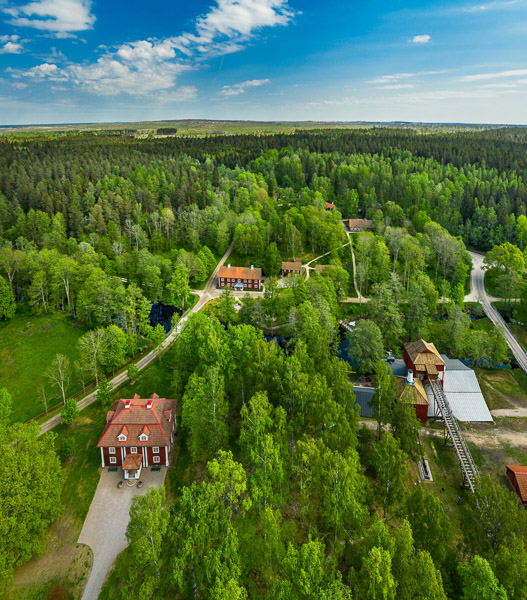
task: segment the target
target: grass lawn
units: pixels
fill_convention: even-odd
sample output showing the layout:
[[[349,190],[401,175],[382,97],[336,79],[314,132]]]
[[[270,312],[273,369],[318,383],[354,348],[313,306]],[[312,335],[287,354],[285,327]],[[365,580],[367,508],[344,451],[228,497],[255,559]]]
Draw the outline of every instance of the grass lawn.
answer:
[[[486,401],[490,410],[505,408],[512,408],[516,406],[527,406],[527,375],[520,369],[476,369],[476,374]]]
[[[493,269],[485,271],[484,277],[485,289],[488,294],[495,297],[500,298],[503,296],[503,292],[497,284],[496,281],[500,274]]]
[[[507,325],[509,329],[516,339],[522,346],[524,349],[527,348],[527,331],[523,326],[518,323],[508,323]]]
[[[100,467],[100,452],[96,446],[104,426],[108,407],[95,403],[82,411],[73,426],[59,425],[53,431],[57,434],[55,445],[58,450],[67,438],[74,438],[76,445],[75,456],[64,464],[66,479],[62,495],[62,501],[65,507],[65,514],[49,528],[49,538],[43,555],[32,560],[15,571],[15,580],[4,597],[8,600],[32,600],[52,598],[56,596],[48,595],[54,586],[64,585],[74,597],[79,598],[90,571],[92,559],[91,551],[85,546],[77,545],[77,540],[99,481]],[[121,398],[130,398],[135,391],[144,397],[156,392],[162,397],[173,397],[171,385],[172,373],[167,362],[156,360],[139,377],[134,386],[128,384],[117,389],[112,395],[112,401]]]
[[[45,376],[46,371],[57,353],[61,353],[69,357],[71,365],[79,358],[75,344],[85,331],[82,327],[74,325],[73,319],[59,312],[55,312],[46,315],[18,314],[8,322],[0,326],[0,380],[13,396],[13,410],[12,421],[25,421],[43,412],[45,408],[39,393],[43,385],[49,408],[60,402],[61,396],[57,388],[52,386]],[[67,393],[72,394],[82,389],[82,383],[71,368],[72,375]]]

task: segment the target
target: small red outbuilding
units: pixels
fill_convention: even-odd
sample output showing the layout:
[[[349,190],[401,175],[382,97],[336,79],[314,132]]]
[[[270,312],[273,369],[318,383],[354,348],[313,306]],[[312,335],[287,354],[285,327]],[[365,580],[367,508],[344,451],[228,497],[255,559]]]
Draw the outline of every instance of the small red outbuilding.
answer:
[[[523,506],[527,506],[527,466],[507,465],[506,468],[506,474],[518,496]]]

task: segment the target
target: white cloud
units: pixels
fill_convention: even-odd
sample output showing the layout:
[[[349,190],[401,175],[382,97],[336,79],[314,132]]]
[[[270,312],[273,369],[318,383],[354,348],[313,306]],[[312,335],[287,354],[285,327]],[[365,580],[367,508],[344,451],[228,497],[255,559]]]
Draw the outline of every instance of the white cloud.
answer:
[[[115,95],[123,93],[135,96],[154,96],[159,99],[162,92],[165,98],[186,99],[196,96],[196,88],[187,86],[176,88],[177,76],[183,71],[195,68],[207,57],[240,51],[262,28],[288,25],[295,14],[288,6],[288,0],[217,0],[207,13],[198,17],[192,33],[185,32],[180,35],[160,40],[141,40],[120,45],[114,50],[103,49],[105,53],[93,64],[70,64],[60,71],[61,76],[75,86],[98,95]],[[36,14],[36,6],[48,16],[53,6],[54,15],[59,15],[58,7],[84,7],[84,13],[78,12],[76,17],[71,16],[69,22],[62,20],[62,25],[54,29],[65,35],[91,26],[95,19],[90,14],[91,0],[39,0],[18,9],[5,9],[15,18],[20,20],[22,12],[27,15]],[[243,93],[247,87],[262,85],[269,80],[253,80],[223,88],[221,95],[234,96]],[[42,79],[56,77],[58,72],[45,73],[41,65],[25,72],[11,71],[16,77],[28,76]],[[41,24],[50,22],[35,20],[33,26],[44,28]]]
[[[416,77],[433,75],[442,74],[448,71],[443,70],[439,70],[437,71],[424,71],[413,73],[400,73],[387,75],[383,75],[379,76],[368,82],[374,84],[380,84],[382,85],[409,79]]]
[[[262,79],[260,80],[250,80],[232,85],[232,86],[225,85],[219,93],[220,95],[229,97],[232,96],[236,96],[245,93],[246,89],[252,87],[258,87],[270,83],[270,79]]]
[[[92,0],[36,0],[21,6],[3,8],[4,12],[13,18],[9,21],[12,25],[28,27],[44,31],[52,32],[61,37],[68,36],[75,32],[91,29],[95,21],[95,17],[91,12]]]
[[[216,0],[218,4],[205,15],[198,18],[196,25],[197,35],[204,41],[211,41],[218,36],[224,36],[231,38],[238,36],[248,37],[256,31],[264,27],[273,27],[279,25],[287,25],[295,14],[287,5],[287,0]]]
[[[431,38],[431,36],[427,34],[423,34],[421,35],[416,35],[412,38],[408,40],[409,43],[420,44],[426,44],[430,42]]]
[[[389,90],[406,89],[413,88],[416,86],[413,84],[404,84],[398,83],[400,84],[393,84],[389,85],[377,86],[377,89],[384,90]]]
[[[507,0],[505,1],[495,1],[483,4],[469,6],[462,8],[463,12],[472,13],[478,13],[485,12],[493,10],[506,8],[518,4],[517,0]]]
[[[8,69],[8,71],[15,74],[15,76],[23,76],[38,80],[47,79],[53,81],[65,81],[67,78],[67,74],[62,71],[56,64],[48,63],[44,63],[23,71],[17,71],[13,69]]]
[[[22,45],[20,43],[8,42],[4,45],[4,46],[0,48],[0,54],[8,54],[6,53],[14,54],[18,54],[22,53],[23,49]]]
[[[510,77],[519,76],[523,76],[527,75],[527,69],[518,69],[514,70],[508,70],[494,73],[490,73],[470,75],[463,77],[461,81],[477,81],[484,80]]]

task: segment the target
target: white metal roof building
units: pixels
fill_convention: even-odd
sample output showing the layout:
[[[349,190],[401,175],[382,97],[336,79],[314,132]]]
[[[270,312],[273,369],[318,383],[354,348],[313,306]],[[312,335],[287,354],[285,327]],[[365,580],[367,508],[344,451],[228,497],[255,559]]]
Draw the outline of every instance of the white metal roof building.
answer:
[[[445,372],[443,388],[454,415],[459,421],[468,422],[494,422],[482,393],[474,371],[457,359],[448,359],[443,355],[445,362]],[[429,401],[429,408],[428,417],[436,416],[436,409],[435,400],[428,384],[426,390]]]

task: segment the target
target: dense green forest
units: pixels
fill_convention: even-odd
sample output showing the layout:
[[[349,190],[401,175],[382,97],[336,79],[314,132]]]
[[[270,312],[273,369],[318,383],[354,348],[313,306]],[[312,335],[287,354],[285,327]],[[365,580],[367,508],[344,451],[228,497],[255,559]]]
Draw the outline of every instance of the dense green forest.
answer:
[[[507,347],[501,332],[472,325],[464,303],[472,263],[467,247],[483,250],[496,288],[507,301],[522,293],[518,316],[527,305],[523,276],[527,238],[527,137],[523,129],[431,133],[398,129],[300,131],[288,134],[149,139],[78,132],[37,137],[0,136],[0,321],[9,322],[26,315],[62,314],[82,328],[75,365],[60,353],[48,359],[58,398],[66,404],[66,388],[58,373],[65,365],[84,379],[98,381],[149,344],[159,345],[165,333],[148,322],[151,303],[162,300],[183,311],[231,244],[237,264],[263,266],[265,294],[236,300],[227,290],[210,309],[191,315],[181,334],[161,358],[171,383],[168,392],[179,401],[179,456],[186,457],[184,483],[168,474],[166,490],[152,490],[133,502],[127,536],[130,545],[118,559],[101,598],[308,599],[524,599],[527,594],[527,516],[501,482],[483,477],[474,496],[465,495],[460,517],[453,521],[443,501],[416,483],[410,471],[418,455],[418,421],[406,405],[396,403],[397,383],[383,359],[387,349],[399,354],[403,343],[434,331],[444,336],[443,350],[476,363],[508,363]],[[8,454],[2,477],[25,471],[28,455],[39,443],[49,455],[48,479],[11,497],[8,486],[1,486],[0,590],[11,581],[14,568],[42,550],[38,543],[23,549],[13,532],[28,525],[23,500],[41,492],[48,501],[36,506],[35,540],[60,511],[54,499],[64,483],[48,434],[37,443],[35,428],[10,423],[10,393],[1,391],[6,411],[0,424],[0,445]],[[361,425],[350,379],[352,367],[339,356],[339,319],[359,313],[364,318],[349,339],[349,361],[375,380],[378,431]],[[323,273],[277,283],[282,260],[310,260],[322,256]],[[349,217],[371,218],[374,229],[348,238],[341,221]],[[342,302],[357,293],[368,298],[368,305]],[[273,327],[282,336],[279,344],[264,337]],[[24,451],[17,460],[16,444],[25,438]],[[476,303],[469,316],[480,317]],[[354,273],[350,244],[357,262]]]

